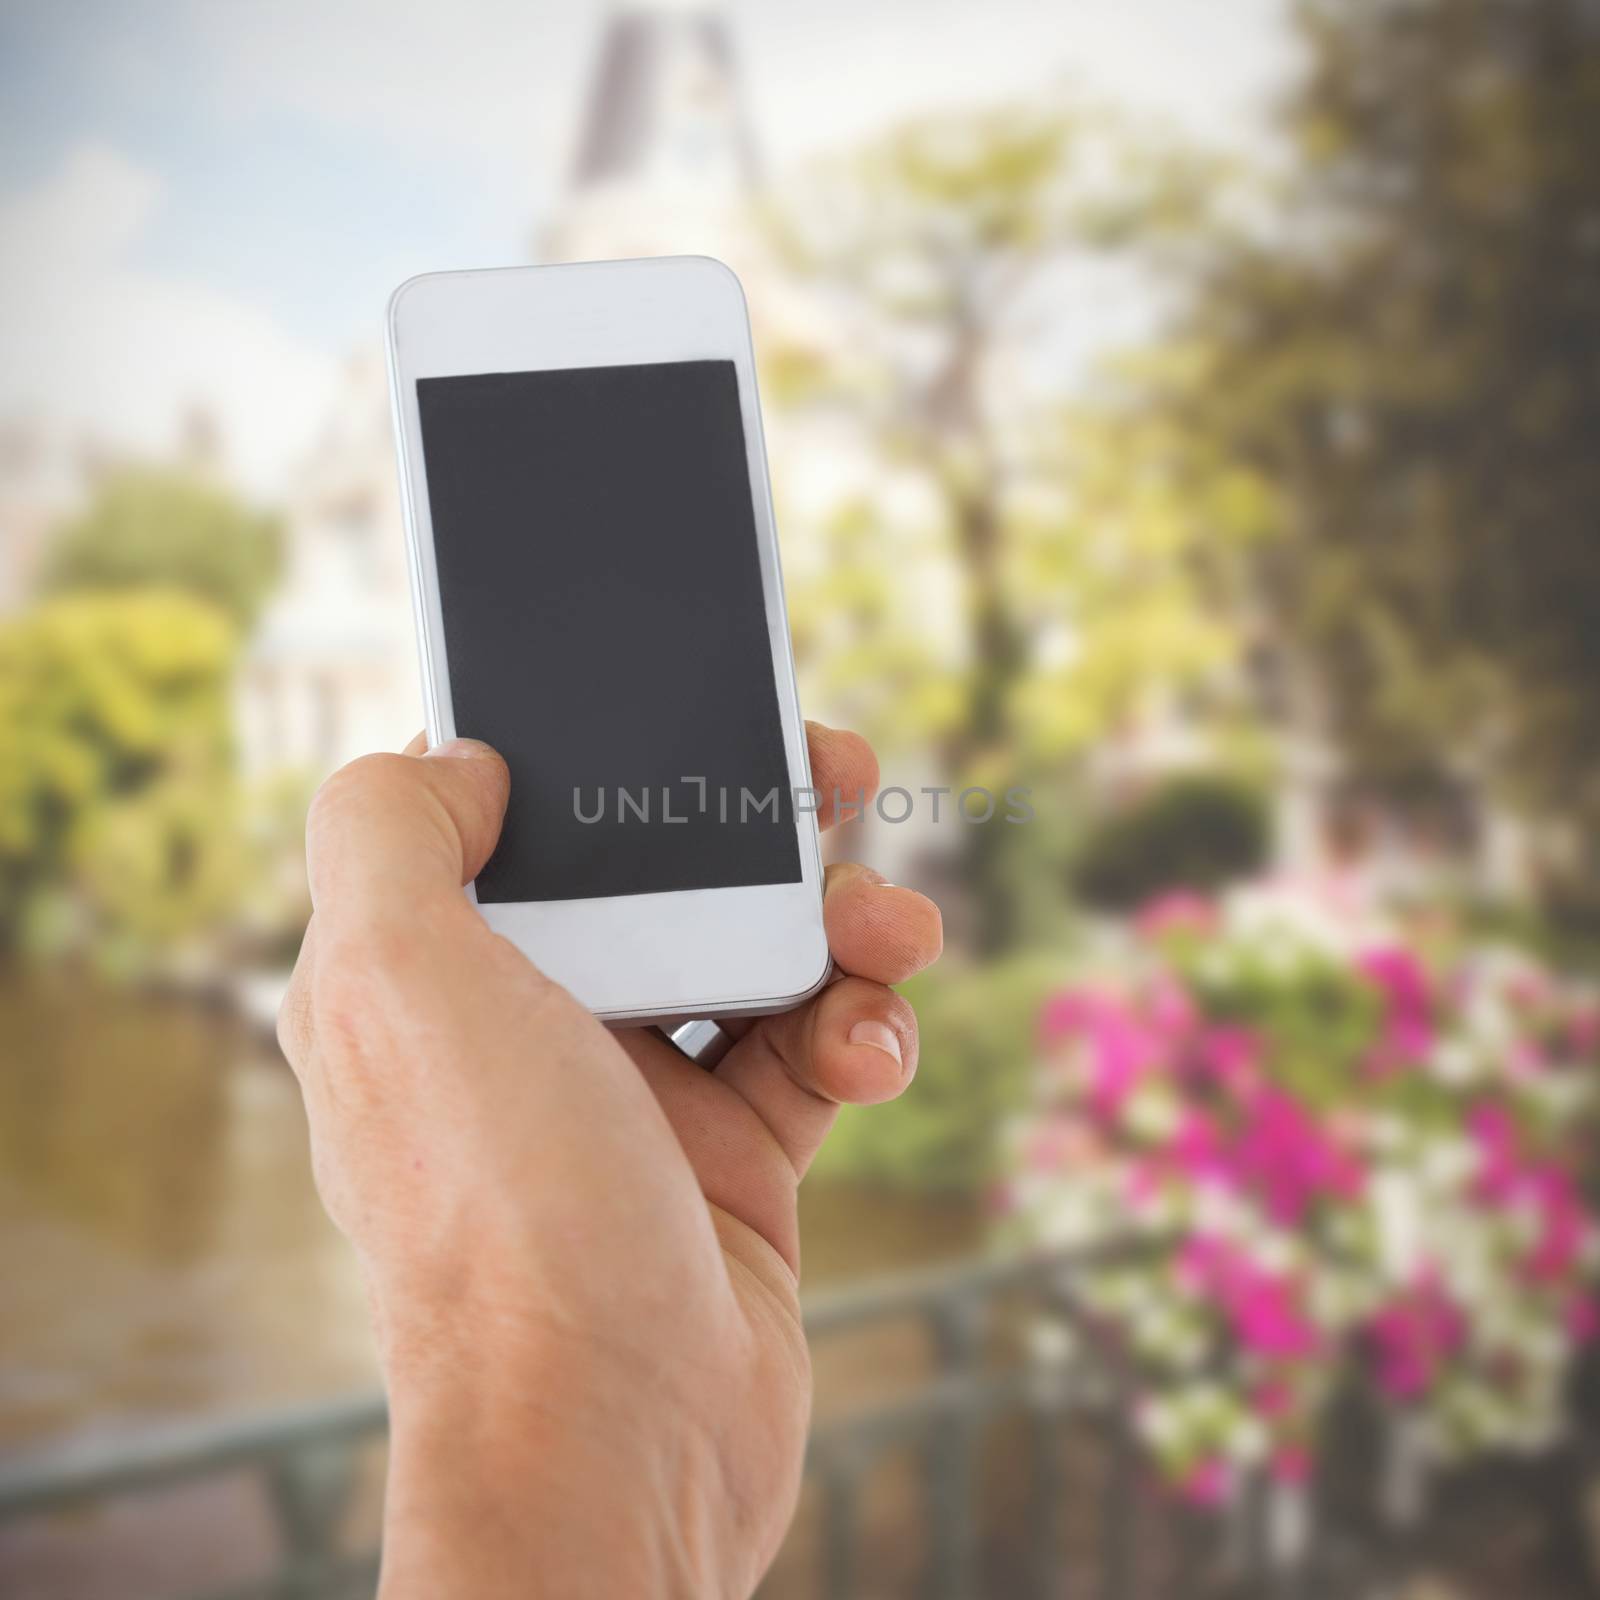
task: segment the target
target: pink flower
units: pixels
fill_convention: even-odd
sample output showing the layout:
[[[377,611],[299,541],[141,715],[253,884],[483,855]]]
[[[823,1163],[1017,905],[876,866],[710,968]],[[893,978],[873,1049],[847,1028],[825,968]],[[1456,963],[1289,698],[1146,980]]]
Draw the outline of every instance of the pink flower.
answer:
[[[1251,1396],[1251,1405],[1258,1415],[1270,1419],[1282,1418],[1290,1411],[1294,1398],[1292,1388],[1283,1378],[1274,1376],[1266,1379],[1256,1386]]]
[[[1049,997],[1042,1006],[1038,1026],[1041,1042],[1047,1046],[1075,1037],[1083,1025],[1086,1015],[1095,1003],[1095,996],[1086,991],[1067,989]]]
[[[1381,1074],[1416,1064],[1430,1052],[1434,1038],[1433,999],[1427,974],[1419,960],[1410,952],[1397,946],[1370,950],[1357,960],[1358,971],[1379,989],[1384,999],[1383,1034],[1371,1057],[1371,1066]]]
[[[1567,1171],[1551,1162],[1528,1167],[1525,1180],[1539,1210],[1540,1230],[1532,1254],[1526,1264],[1531,1277],[1544,1282],[1558,1281],[1567,1276],[1580,1256],[1587,1231],[1587,1215],[1575,1182]]]
[[[1378,1381],[1390,1398],[1405,1400],[1417,1398],[1431,1386],[1439,1367],[1465,1344],[1466,1322],[1463,1313],[1432,1274],[1425,1273],[1373,1317],[1368,1329],[1375,1349]]]
[[[1530,1277],[1543,1282],[1559,1281],[1572,1271],[1583,1249],[1589,1225],[1584,1199],[1572,1174],[1557,1162],[1528,1160],[1522,1155],[1520,1130],[1511,1110],[1496,1101],[1475,1105],[1467,1115],[1467,1129],[1478,1150],[1479,1164],[1472,1188],[1479,1199],[1498,1207],[1523,1199],[1530,1201],[1537,1215],[1538,1233],[1524,1267]]]
[[[1600,1304],[1592,1294],[1580,1293],[1570,1300],[1564,1310],[1564,1321],[1569,1334],[1578,1344],[1589,1344],[1600,1334]]]
[[[1161,1156],[1192,1182],[1197,1184],[1214,1183],[1227,1187],[1234,1187],[1235,1179],[1231,1162],[1227,1158],[1220,1136],[1211,1117],[1199,1108],[1187,1106],[1182,1111],[1178,1130]]]
[[[1209,1457],[1198,1462],[1185,1473],[1178,1484],[1178,1494],[1190,1504],[1209,1509],[1214,1509],[1226,1503],[1232,1491],[1231,1475],[1227,1461],[1221,1457]]]
[[[1102,1154],[1102,1143],[1094,1129],[1077,1117],[1055,1115],[1047,1118],[1029,1134],[1023,1153],[1024,1164],[1034,1171],[1048,1173],[1094,1164]]]
[[[1223,1088],[1236,1092],[1248,1092],[1260,1084],[1264,1044],[1257,1034],[1239,1024],[1225,1023],[1206,1028],[1199,1043],[1198,1065]]]
[[[1190,890],[1178,889],[1157,896],[1145,904],[1136,915],[1134,925],[1138,935],[1149,940],[1156,940],[1175,935],[1207,936],[1215,932],[1219,921],[1217,909],[1212,901]]]
[[[1404,1011],[1426,1013],[1431,1010],[1431,987],[1425,970],[1414,953],[1399,946],[1371,948],[1358,958],[1357,968],[1382,990],[1393,1006]]]
[[[1325,1131],[1299,1101],[1281,1089],[1270,1087],[1259,1091],[1234,1148],[1236,1171],[1261,1198],[1273,1220],[1290,1227],[1298,1225],[1310,1205],[1320,1198],[1355,1199],[1365,1185],[1365,1172],[1360,1162]]]
[[[1140,1210],[1146,1209],[1158,1193],[1160,1173],[1156,1163],[1148,1159],[1136,1159],[1130,1163],[1127,1174],[1126,1195],[1129,1205]]]
[[[1546,973],[1535,970],[1525,970],[1512,976],[1506,985],[1506,993],[1513,1006],[1524,1011],[1536,1010],[1550,1002],[1554,996],[1555,987],[1550,977]]]
[[[1303,1485],[1311,1477],[1312,1461],[1311,1455],[1304,1442],[1294,1441],[1279,1445],[1271,1457],[1269,1470],[1273,1479],[1279,1483]]]
[[[1318,1351],[1321,1342],[1316,1327],[1300,1312],[1298,1287],[1285,1275],[1261,1273],[1235,1288],[1232,1312],[1236,1336],[1247,1349],[1260,1356],[1284,1360],[1309,1358]]]
[[[1519,1187],[1521,1172],[1518,1126],[1510,1110],[1500,1102],[1483,1102],[1472,1107],[1467,1114],[1466,1125],[1469,1136],[1477,1148],[1479,1164],[1473,1186],[1476,1196],[1493,1205],[1502,1205],[1512,1198]]]
[[[1180,1043],[1192,1032],[1198,1020],[1198,1011],[1192,996],[1184,986],[1170,975],[1156,980],[1151,989],[1146,1006],[1146,1014],[1151,1027],[1165,1040],[1171,1043]]]
[[[1600,1045],[1600,1006],[1586,1005],[1574,1011],[1567,1023],[1568,1042],[1574,1053],[1580,1057],[1592,1055]]]
[[[1513,1042],[1509,1048],[1506,1059],[1509,1075],[1514,1078],[1524,1080],[1537,1076],[1545,1067],[1548,1059],[1542,1046],[1536,1039],[1522,1038]]]
[[[1040,1032],[1047,1045],[1078,1044],[1084,1049],[1088,1072],[1090,1102],[1097,1115],[1114,1119],[1124,1100],[1162,1056],[1162,1041],[1120,997],[1084,990],[1066,991],[1048,1001],[1041,1014]]]
[[[1301,1310],[1302,1288],[1289,1273],[1273,1272],[1258,1266],[1240,1247],[1207,1234],[1193,1235],[1180,1250],[1177,1267],[1181,1278],[1192,1290],[1214,1301],[1227,1319],[1237,1340],[1254,1355],[1273,1360],[1298,1360],[1315,1354],[1322,1344],[1318,1329]]]

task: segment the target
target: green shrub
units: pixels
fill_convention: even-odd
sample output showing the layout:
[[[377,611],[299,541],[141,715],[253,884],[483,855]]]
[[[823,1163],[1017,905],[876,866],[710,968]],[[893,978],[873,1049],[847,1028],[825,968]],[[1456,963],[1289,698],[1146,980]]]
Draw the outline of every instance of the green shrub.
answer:
[[[1234,880],[1256,874],[1266,865],[1271,849],[1271,821],[1266,797],[1256,788],[1224,775],[1196,774],[1171,779],[1128,808],[1109,815],[1089,830],[1072,874],[1073,888],[1084,902],[1100,910],[1127,912],[1167,889],[1182,888],[1210,893]]]

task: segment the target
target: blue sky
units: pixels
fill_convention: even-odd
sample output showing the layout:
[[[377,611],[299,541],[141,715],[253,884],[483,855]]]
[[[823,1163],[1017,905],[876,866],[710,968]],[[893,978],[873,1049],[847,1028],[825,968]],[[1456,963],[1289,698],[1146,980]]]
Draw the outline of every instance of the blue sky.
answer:
[[[488,0],[421,6],[388,0],[136,0],[42,4],[0,2],[0,224],[8,240],[0,275],[0,415],[36,415],[156,449],[184,402],[203,399],[223,412],[245,477],[268,490],[303,441],[345,351],[376,338],[386,290],[417,269],[526,259],[529,236],[560,185],[607,6]],[[1293,65],[1281,0],[962,0],[736,0],[728,6],[759,136],[775,169],[853,142],[915,110],[1018,94],[1064,81],[1220,140],[1255,140],[1265,102]]]

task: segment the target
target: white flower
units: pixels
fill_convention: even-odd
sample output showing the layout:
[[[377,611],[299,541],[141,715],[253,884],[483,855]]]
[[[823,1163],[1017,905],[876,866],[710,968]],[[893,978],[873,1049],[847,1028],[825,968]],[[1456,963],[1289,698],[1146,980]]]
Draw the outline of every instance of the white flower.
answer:
[[[1207,1354],[1208,1342],[1203,1329],[1195,1323],[1181,1319],[1175,1324],[1175,1331],[1167,1352],[1168,1358],[1172,1365],[1179,1370],[1191,1370],[1200,1364]]]
[[[1184,1420],[1179,1406],[1172,1402],[1150,1397],[1139,1406],[1137,1414],[1137,1426],[1143,1437],[1159,1451],[1169,1448],[1177,1443],[1184,1433]]]
[[[1516,1347],[1530,1365],[1548,1372],[1564,1369],[1568,1355],[1567,1340],[1562,1330],[1545,1321],[1529,1318],[1518,1331]]]
[[[1294,1240],[1280,1232],[1274,1232],[1261,1239],[1254,1251],[1255,1260],[1260,1267],[1269,1272],[1280,1273],[1287,1271],[1296,1265],[1301,1254]]]
[[[1402,1168],[1390,1167],[1374,1173],[1371,1185],[1374,1211],[1379,1231],[1379,1256],[1383,1271],[1391,1283],[1399,1284],[1411,1281],[1419,1267],[1424,1247],[1424,1216],[1417,1185],[1412,1174]]]
[[[1028,1329],[1028,1342],[1035,1360],[1046,1367],[1066,1365],[1077,1352],[1079,1341],[1071,1327],[1058,1320],[1041,1318],[1032,1322]]]
[[[1270,1444],[1270,1437],[1264,1424],[1255,1416],[1247,1413],[1239,1417],[1229,1432],[1226,1441],[1227,1454],[1237,1463],[1247,1466],[1257,1464],[1266,1458]]]
[[[1392,1112],[1378,1112],[1371,1116],[1367,1125],[1368,1142],[1373,1151],[1388,1154],[1397,1154],[1410,1142],[1410,1131],[1403,1119]]]
[[[1451,1087],[1463,1087],[1482,1077],[1481,1063],[1475,1053],[1459,1040],[1445,1039],[1436,1044],[1427,1061],[1427,1068],[1436,1081]]]
[[[1489,1060],[1498,1064],[1503,1068],[1515,1037],[1514,1021],[1500,997],[1487,986],[1480,985],[1475,987],[1462,1010],[1462,1024],[1467,1034]]]
[[[1180,1112],[1176,1098],[1169,1089],[1155,1083],[1144,1083],[1130,1096],[1125,1105],[1124,1115],[1128,1127],[1138,1138],[1149,1141],[1161,1141],[1171,1138],[1179,1128]]]

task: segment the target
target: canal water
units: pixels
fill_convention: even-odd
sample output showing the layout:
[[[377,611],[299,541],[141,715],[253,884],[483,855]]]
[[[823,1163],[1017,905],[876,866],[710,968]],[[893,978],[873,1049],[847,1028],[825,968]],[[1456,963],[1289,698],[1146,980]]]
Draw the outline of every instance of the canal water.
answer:
[[[103,989],[62,974],[12,974],[0,980],[0,1452],[178,1417],[264,1409],[370,1387],[376,1381],[361,1292],[348,1249],[323,1216],[311,1182],[298,1089],[274,1045],[221,1009]],[[846,1186],[807,1185],[802,1216],[808,1290],[971,1253],[978,1247],[982,1221],[972,1204],[897,1197]]]

